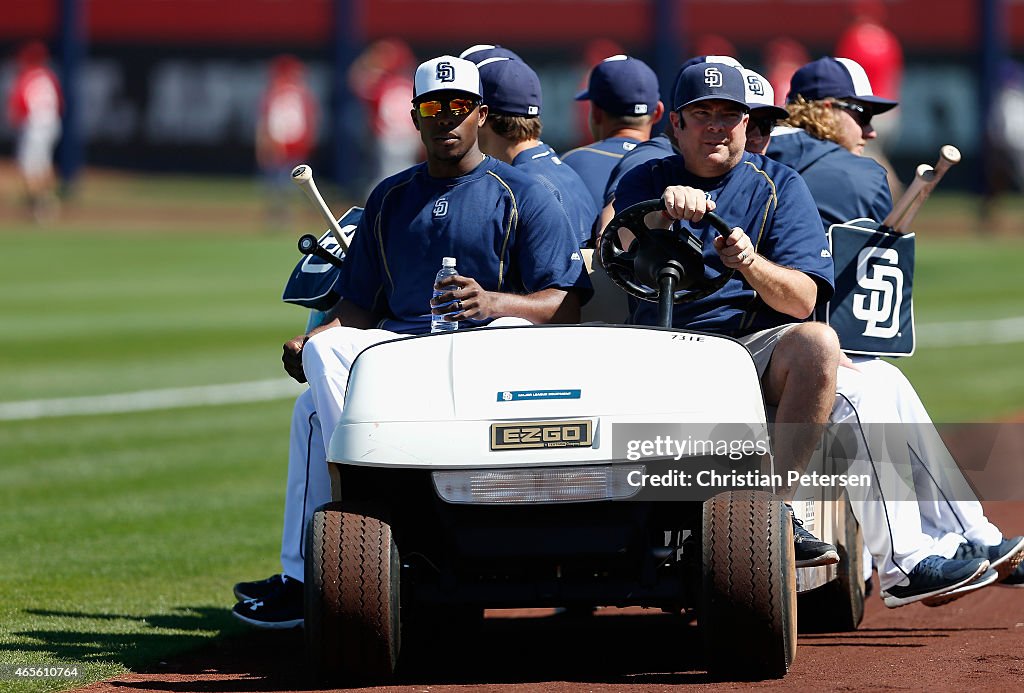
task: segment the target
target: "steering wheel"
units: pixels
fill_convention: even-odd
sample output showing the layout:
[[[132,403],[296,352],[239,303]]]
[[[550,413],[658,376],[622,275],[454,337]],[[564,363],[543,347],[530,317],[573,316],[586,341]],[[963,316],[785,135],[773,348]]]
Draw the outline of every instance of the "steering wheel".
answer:
[[[661,287],[666,286],[665,277],[670,274],[674,279],[668,285],[674,288],[672,303],[677,304],[689,302],[705,297],[722,288],[735,272],[731,269],[712,278],[704,277],[703,243],[685,228],[654,229],[646,225],[645,218],[649,213],[665,210],[663,199],[656,199],[635,204],[616,215],[602,231],[600,249],[601,262],[610,279],[625,292],[641,300],[660,303]],[[703,216],[723,237],[732,233],[729,225],[716,213],[708,212]],[[628,229],[637,239],[628,249],[622,249],[618,228]]]

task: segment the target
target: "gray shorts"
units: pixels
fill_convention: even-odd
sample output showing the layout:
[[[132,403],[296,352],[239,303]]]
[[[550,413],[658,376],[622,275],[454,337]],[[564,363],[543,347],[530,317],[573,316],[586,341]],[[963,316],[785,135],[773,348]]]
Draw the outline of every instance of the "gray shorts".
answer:
[[[791,323],[773,327],[738,338],[736,340],[744,345],[751,354],[755,363],[759,378],[763,378],[775,348],[782,336],[792,328],[801,323]]]

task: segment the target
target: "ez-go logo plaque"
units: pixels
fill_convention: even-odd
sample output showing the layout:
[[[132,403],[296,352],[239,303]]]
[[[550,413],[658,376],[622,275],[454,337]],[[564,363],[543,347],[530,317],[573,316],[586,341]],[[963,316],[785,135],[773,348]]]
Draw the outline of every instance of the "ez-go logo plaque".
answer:
[[[562,421],[494,423],[490,427],[490,451],[550,448],[583,447],[591,447],[593,443],[592,436],[592,422],[588,420],[570,420]]]

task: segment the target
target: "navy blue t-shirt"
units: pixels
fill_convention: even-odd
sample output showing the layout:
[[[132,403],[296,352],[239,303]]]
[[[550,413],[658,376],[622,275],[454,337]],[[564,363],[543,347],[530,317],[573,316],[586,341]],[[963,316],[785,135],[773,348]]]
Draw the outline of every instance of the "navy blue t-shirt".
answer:
[[[701,178],[686,171],[682,157],[678,155],[645,163],[626,174],[617,188],[615,203],[616,212],[643,201],[659,198],[669,185],[685,185],[705,191],[717,205],[715,212],[732,227],[741,227],[750,238],[759,254],[776,264],[804,272],[814,279],[818,289],[817,301],[822,304],[831,297],[834,284],[832,256],[811,195],[800,176],[792,169],[759,155],[744,153],[742,161],[726,175],[716,178]],[[701,299],[674,306],[673,325],[734,336],[740,336],[797,320],[791,316],[773,310],[760,298],[737,271],[721,290]],[[726,270],[712,244],[717,232],[705,221],[694,226],[682,221],[702,242],[707,278],[713,278]],[[636,324],[657,324],[658,305],[647,301],[637,301],[630,321]]]
[[[561,155],[562,161],[576,171],[590,192],[596,207],[601,210],[605,205],[604,200],[605,189],[615,167],[622,158],[639,144],[640,140],[627,137],[611,137],[568,151]]]
[[[604,191],[602,208],[614,202],[616,189],[623,176],[634,168],[648,161],[663,158],[674,155],[675,151],[667,135],[663,133],[638,145],[615,165],[609,177]],[[620,210],[625,208],[615,205]]]
[[[779,128],[773,132],[767,156],[796,170],[804,179],[816,203],[824,227],[865,217],[881,222],[892,209],[893,204],[885,170],[880,164],[868,157],[855,155],[836,143],[818,139],[798,128]]]
[[[577,238],[579,247],[587,245],[591,238],[592,230],[599,213],[598,209],[589,197],[584,183],[578,174],[570,167],[562,162],[552,148],[542,142],[536,146],[519,153],[512,162],[512,166],[541,179],[555,195],[565,210]]]
[[[535,179],[489,156],[469,174],[455,178],[433,178],[422,163],[384,180],[371,192],[336,287],[341,296],[364,309],[385,316],[376,327],[402,333],[426,333],[430,327],[430,304],[434,281],[443,257],[456,257],[458,273],[476,280],[484,290],[520,294],[532,293],[548,288],[577,289],[582,303],[593,293],[576,241],[558,201]],[[488,321],[464,321],[463,326],[477,326]]]

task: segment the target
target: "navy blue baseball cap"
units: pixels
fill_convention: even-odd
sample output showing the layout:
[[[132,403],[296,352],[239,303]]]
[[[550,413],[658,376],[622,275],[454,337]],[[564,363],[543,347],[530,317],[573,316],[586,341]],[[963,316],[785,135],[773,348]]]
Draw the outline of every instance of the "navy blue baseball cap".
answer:
[[[787,96],[787,103],[793,103],[799,95],[808,101],[822,100],[826,98],[851,99],[864,103],[876,114],[883,113],[897,106],[899,102],[874,96],[869,80],[862,66],[853,59],[824,57],[806,64],[796,71],[790,81],[790,90]]]
[[[483,101],[492,113],[532,117],[540,115],[542,103],[540,82],[536,73],[524,62],[504,57],[494,57],[481,61],[478,66],[483,93]]]
[[[745,110],[749,110],[746,99],[745,81],[740,69],[727,64],[715,63],[699,63],[687,67],[680,72],[675,83],[673,98],[673,110],[678,110],[697,102],[714,99],[729,101],[741,106]]]
[[[590,100],[597,106],[610,114],[625,116],[653,114],[660,99],[658,80],[653,70],[641,60],[624,55],[616,55],[606,59],[593,68],[590,75],[587,89],[576,95],[575,101]]]
[[[485,59],[495,57],[502,57],[521,61],[521,57],[514,52],[499,45],[483,44],[477,44],[464,50],[458,57],[478,64]]]

